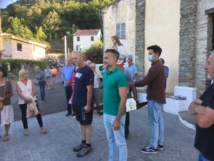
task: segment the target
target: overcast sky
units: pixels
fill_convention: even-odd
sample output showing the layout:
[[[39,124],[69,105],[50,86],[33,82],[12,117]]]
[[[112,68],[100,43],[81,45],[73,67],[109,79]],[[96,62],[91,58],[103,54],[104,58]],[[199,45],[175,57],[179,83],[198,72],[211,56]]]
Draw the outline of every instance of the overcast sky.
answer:
[[[0,0],[0,8],[4,8],[3,9],[5,8],[10,4],[15,2],[16,1],[18,0]]]

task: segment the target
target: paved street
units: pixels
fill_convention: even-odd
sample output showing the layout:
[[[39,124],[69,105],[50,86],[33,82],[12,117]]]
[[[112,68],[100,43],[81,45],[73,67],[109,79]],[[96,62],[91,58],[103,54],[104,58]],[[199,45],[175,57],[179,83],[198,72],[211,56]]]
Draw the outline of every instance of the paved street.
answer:
[[[82,158],[77,158],[76,153],[72,150],[74,146],[80,143],[81,139],[79,124],[73,117],[65,117],[65,96],[63,87],[58,78],[57,89],[54,91],[49,91],[46,102],[40,104],[40,107],[43,118],[44,125],[47,129],[47,134],[42,134],[36,119],[32,118],[28,119],[30,136],[24,136],[22,123],[21,121],[17,121],[12,124],[10,131],[10,139],[8,142],[4,142],[0,138],[0,161],[107,161],[108,155],[108,145],[103,124],[102,116],[98,116],[94,111],[92,144],[93,150],[90,154]],[[131,161],[197,161],[197,152],[193,146],[195,131],[189,129],[182,124],[180,122],[177,116],[165,113],[164,112],[165,132],[165,143],[164,150],[152,155],[144,154],[140,152],[140,149],[147,145],[150,136],[147,113],[147,106],[138,110],[130,113],[131,120],[130,127],[130,135],[127,140],[128,148],[128,160]],[[20,112],[18,106],[14,106],[15,114],[16,116]],[[0,126],[0,132],[3,136],[3,126]],[[13,98],[13,103],[15,102],[15,98]],[[16,120],[20,120],[18,116]]]

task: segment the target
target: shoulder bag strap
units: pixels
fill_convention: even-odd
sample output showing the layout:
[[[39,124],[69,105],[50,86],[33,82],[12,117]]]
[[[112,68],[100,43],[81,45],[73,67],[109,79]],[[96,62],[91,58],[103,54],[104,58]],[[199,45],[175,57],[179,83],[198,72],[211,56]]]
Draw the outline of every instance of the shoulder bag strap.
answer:
[[[6,88],[6,82],[8,81],[5,81],[4,89],[3,98],[5,96]]]

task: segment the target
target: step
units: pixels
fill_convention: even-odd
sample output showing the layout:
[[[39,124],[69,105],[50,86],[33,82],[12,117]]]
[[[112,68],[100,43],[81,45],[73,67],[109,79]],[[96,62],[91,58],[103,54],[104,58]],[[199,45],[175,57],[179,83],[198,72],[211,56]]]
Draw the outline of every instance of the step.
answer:
[[[180,122],[189,128],[193,129],[194,131],[195,129],[195,122],[196,124],[195,120],[195,116],[193,116],[193,115],[188,112],[190,111],[182,111],[178,112],[178,114],[179,120],[182,121]]]

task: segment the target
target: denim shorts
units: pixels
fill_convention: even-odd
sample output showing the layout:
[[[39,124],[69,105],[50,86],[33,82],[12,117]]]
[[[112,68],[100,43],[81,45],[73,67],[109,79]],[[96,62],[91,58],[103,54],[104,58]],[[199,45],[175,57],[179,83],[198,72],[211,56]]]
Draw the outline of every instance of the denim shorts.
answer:
[[[50,76],[45,76],[46,81],[47,80],[50,79]]]
[[[56,78],[56,75],[51,75],[52,78]]]

